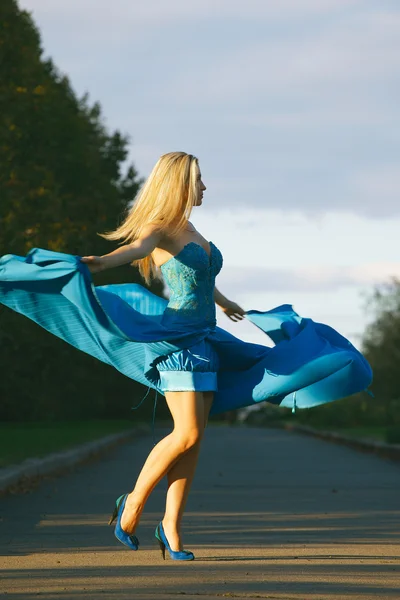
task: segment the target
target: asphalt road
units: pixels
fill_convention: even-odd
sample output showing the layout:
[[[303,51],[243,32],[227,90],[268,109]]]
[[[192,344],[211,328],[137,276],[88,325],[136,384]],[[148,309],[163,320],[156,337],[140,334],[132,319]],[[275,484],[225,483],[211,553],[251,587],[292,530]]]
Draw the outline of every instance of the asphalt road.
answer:
[[[195,551],[196,561],[189,563],[163,561],[153,538],[154,529],[162,515],[165,486],[163,481],[150,498],[138,530],[141,546],[138,552],[129,551],[114,538],[113,529],[106,524],[116,497],[129,490],[152,444],[151,438],[143,438],[116,449],[100,461],[78,467],[68,475],[43,482],[29,494],[0,498],[0,524],[1,596],[16,599],[97,599],[125,600],[129,598],[202,600],[224,598],[259,598],[315,600],[400,598],[400,466],[395,463],[311,437],[279,430],[248,428],[211,427],[207,430],[197,475],[188,504],[184,526],[185,548]]]

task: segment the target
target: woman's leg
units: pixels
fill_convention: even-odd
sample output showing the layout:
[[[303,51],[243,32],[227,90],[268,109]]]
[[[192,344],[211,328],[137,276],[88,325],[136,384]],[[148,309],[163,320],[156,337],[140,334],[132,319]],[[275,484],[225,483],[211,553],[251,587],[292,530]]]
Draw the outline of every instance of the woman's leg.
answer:
[[[121,520],[122,529],[128,533],[133,533],[140,517],[147,499],[156,485],[167,473],[176,462],[196,445],[200,439],[204,428],[205,414],[203,392],[187,391],[189,392],[165,392],[166,400],[174,422],[174,428],[172,432],[158,443],[151,451],[139,475],[133,491],[128,496]]]
[[[166,508],[163,520],[163,527],[167,538],[172,550],[179,551],[183,550],[180,532],[181,522],[192,481],[194,476],[199,454],[202,435],[201,434],[199,441],[171,467],[167,474],[168,480],[168,488],[166,500]],[[204,402],[204,411],[203,432],[206,427],[209,413],[213,400],[214,392],[203,392]]]

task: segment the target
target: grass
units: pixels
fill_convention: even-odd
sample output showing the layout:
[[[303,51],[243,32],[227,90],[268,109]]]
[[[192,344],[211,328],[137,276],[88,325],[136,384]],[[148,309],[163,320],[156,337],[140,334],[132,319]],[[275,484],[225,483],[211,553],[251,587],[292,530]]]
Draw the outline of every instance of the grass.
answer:
[[[360,427],[358,428],[341,428],[335,429],[338,433],[352,437],[357,438],[365,438],[372,439],[376,441],[386,441],[386,427]]]
[[[347,428],[341,427],[331,427],[324,425],[319,426],[314,424],[312,426],[313,428],[322,430],[326,431],[330,431],[345,435],[351,437],[362,439],[372,439],[372,440],[385,442],[386,440],[387,427],[382,426],[368,427],[351,427]]]
[[[99,438],[131,428],[138,424],[130,420],[89,420],[91,421],[45,422],[13,423],[0,423],[0,467],[19,463],[28,458],[40,457],[74,447]]]

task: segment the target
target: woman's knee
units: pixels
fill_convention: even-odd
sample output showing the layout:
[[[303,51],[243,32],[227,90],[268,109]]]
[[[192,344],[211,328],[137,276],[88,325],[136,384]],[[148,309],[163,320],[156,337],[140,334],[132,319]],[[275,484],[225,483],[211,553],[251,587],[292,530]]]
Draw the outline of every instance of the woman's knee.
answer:
[[[192,428],[185,431],[177,432],[179,431],[174,431],[177,443],[181,451],[186,452],[197,446],[201,441],[203,435],[203,431],[198,428]]]

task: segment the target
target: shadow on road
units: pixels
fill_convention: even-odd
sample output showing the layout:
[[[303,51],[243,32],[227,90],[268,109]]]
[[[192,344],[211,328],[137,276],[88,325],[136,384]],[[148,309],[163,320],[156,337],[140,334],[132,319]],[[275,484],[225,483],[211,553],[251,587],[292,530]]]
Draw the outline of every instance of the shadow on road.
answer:
[[[151,441],[143,439],[115,450],[99,463],[82,466],[64,477],[45,482],[29,495],[1,497],[0,548],[6,590],[14,598],[28,598],[39,593],[41,598],[98,598],[100,593],[106,598],[159,598],[183,595],[203,600],[225,594],[241,597],[250,596],[323,600],[385,598],[398,598],[400,557],[399,504],[400,481],[398,465],[319,440],[274,430],[218,427],[209,430],[184,522],[184,539],[187,547],[195,552],[196,560],[191,565],[169,560],[163,562],[155,545],[154,529],[162,515],[166,484],[160,484],[151,497],[138,529],[141,545],[139,552],[129,552],[114,539],[112,527],[106,525],[116,497],[126,491],[126,482],[134,479],[150,446]]]

